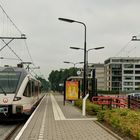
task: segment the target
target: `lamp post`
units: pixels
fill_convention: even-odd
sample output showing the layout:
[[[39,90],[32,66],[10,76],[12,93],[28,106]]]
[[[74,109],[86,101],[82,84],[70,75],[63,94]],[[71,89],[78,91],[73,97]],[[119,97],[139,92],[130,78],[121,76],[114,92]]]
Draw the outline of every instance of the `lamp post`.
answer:
[[[87,66],[86,64],[86,69],[88,72],[88,52],[92,50],[97,50],[105,48],[103,47],[98,47],[94,48],[91,48],[86,50],[87,61],[86,62]],[[81,50],[85,50],[83,48],[75,47],[70,47],[70,49]],[[86,87],[88,87],[88,79],[87,81],[86,85],[87,83]],[[94,78],[95,78],[95,77],[94,76]],[[94,82],[95,82],[95,81],[94,80]]]
[[[64,63],[71,64],[73,64],[75,69],[75,65],[77,64],[83,64],[85,62],[81,62],[73,63],[75,62],[64,61]]]
[[[84,50],[83,48],[84,52],[84,71],[83,84],[83,96],[84,98],[87,92],[87,85],[86,87],[87,83],[87,79],[86,76],[87,78],[86,70],[87,72],[86,67],[87,64],[86,63],[87,58],[86,53],[86,24],[82,22],[70,19],[62,18],[57,18],[60,20],[66,22],[73,23],[73,22],[81,24],[84,26]]]

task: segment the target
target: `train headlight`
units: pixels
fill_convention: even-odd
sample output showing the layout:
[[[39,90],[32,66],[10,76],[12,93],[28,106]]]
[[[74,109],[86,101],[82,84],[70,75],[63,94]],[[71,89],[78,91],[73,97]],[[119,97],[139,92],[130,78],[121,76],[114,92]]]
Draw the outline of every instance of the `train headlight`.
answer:
[[[17,101],[21,100],[21,97],[14,97],[13,101]]]

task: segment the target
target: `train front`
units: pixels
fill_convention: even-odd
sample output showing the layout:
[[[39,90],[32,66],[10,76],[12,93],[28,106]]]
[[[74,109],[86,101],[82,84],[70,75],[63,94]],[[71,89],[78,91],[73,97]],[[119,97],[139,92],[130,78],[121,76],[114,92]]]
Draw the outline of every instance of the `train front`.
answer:
[[[16,96],[16,95],[19,85],[20,87],[19,83],[21,75],[21,72],[19,71],[15,71],[14,68],[10,68],[9,66],[9,68],[3,67],[4,68],[0,68],[0,117],[4,116],[7,117],[14,113],[13,110],[13,102],[20,99],[17,98],[21,98]]]

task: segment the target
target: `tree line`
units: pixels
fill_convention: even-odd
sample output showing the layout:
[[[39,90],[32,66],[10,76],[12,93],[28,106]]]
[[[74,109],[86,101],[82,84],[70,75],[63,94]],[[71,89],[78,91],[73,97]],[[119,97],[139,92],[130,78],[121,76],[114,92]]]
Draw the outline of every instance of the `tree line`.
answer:
[[[41,91],[43,92],[47,92],[49,90],[50,86],[49,81],[45,81],[47,80],[41,77],[37,77],[37,78],[41,83]]]
[[[49,78],[48,78],[50,85],[51,90],[56,91],[62,92],[63,90],[64,81],[69,77],[72,76],[77,76],[77,74],[78,68],[71,68],[67,69],[54,70],[49,74]]]

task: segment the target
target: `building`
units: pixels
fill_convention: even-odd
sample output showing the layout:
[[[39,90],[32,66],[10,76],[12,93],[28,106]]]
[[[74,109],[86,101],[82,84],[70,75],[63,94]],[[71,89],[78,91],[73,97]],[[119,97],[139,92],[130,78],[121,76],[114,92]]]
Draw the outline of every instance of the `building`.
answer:
[[[106,90],[111,91],[128,91],[126,92],[136,91],[140,90],[140,57],[114,57],[107,59],[105,62],[105,84]]]
[[[105,76],[104,68],[104,64],[100,63],[89,63],[88,66],[88,76],[90,80],[93,76],[92,73],[93,75],[93,69],[95,69],[95,77],[97,80],[97,90],[105,90],[104,78]]]
[[[95,70],[95,77],[97,80],[97,89],[100,90],[105,90],[105,86],[104,81],[105,77],[104,79],[105,76],[104,71],[104,64],[100,63],[89,63],[88,65],[88,69],[87,73],[89,89],[91,88],[90,85],[91,83],[92,85],[93,74],[93,70]],[[78,76],[72,76],[68,78],[68,80],[71,79],[79,80],[82,85],[83,73],[83,68],[79,68],[78,74],[79,72]]]

